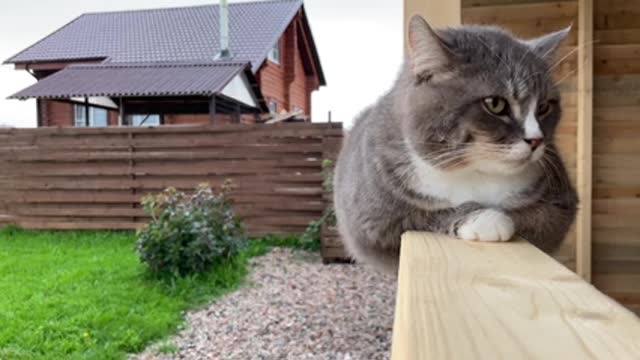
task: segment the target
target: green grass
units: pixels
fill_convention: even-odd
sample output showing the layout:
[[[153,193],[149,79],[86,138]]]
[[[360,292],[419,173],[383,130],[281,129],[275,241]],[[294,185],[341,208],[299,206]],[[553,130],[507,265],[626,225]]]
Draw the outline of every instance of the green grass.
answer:
[[[264,254],[273,246],[301,247],[296,239],[270,238],[252,241],[250,246],[237,258],[218,266],[208,274],[169,282],[152,277],[139,261],[134,251],[135,237],[131,232],[34,232],[11,229],[0,230],[0,359],[124,359],[128,353],[140,352],[151,343],[165,338],[178,330],[184,319],[184,312],[226,294],[241,285],[248,270],[247,263],[250,258]],[[167,342],[159,351],[171,353],[176,348]]]

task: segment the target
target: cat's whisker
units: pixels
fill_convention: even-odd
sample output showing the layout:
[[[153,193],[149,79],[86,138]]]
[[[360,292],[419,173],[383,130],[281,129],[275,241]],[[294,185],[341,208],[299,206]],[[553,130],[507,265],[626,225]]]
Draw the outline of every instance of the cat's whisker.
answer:
[[[480,43],[488,50],[490,54],[500,61],[502,64],[508,68],[510,66],[504,59],[494,52],[492,48],[485,42],[479,34],[476,34],[476,38],[478,41]]]
[[[464,153],[452,153],[442,154],[433,158],[429,158],[428,160],[431,166],[437,167],[447,162],[453,161],[457,159],[467,158],[466,157],[466,152]]]
[[[547,166],[546,160],[544,157],[537,163],[540,167],[542,172],[542,178],[544,179],[545,187],[549,188],[553,187],[552,178],[551,176],[547,176],[547,173],[549,173],[548,164]]]
[[[557,165],[555,161],[548,156],[546,153],[541,160],[547,167],[552,173],[553,179],[556,179],[561,182],[558,185],[560,191],[564,191],[571,187],[569,183],[568,184],[568,179],[564,176],[562,176],[563,172],[561,168]]]
[[[552,71],[558,66],[565,60],[575,53],[582,49],[583,49],[587,46],[589,46],[597,43],[601,40],[597,39],[593,39],[595,40],[588,41],[581,44],[579,44],[573,49],[563,56],[550,66],[549,70]]]
[[[493,144],[477,144],[476,146],[481,149],[505,149],[503,150],[511,149],[513,145],[509,145]]]
[[[442,154],[433,158],[429,159],[430,164],[435,167],[440,167],[445,164],[455,161],[461,160],[465,160],[469,157],[467,152],[452,152],[450,153]]]
[[[570,71],[560,79],[554,82],[554,86],[557,86],[561,84],[561,83],[577,73],[577,69],[574,69]]]

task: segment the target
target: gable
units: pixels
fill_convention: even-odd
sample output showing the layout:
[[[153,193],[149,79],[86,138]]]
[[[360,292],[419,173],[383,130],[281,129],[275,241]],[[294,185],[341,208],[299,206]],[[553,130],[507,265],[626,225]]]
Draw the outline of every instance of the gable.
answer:
[[[251,86],[245,74],[243,73],[238,73],[225,87],[222,91],[221,94],[255,108],[259,108],[260,106],[258,101],[254,95],[251,90]]]
[[[288,26],[286,30],[281,35],[274,43],[280,45],[280,51],[283,56],[290,51],[290,47],[295,46],[296,52],[295,56],[300,58],[302,62],[306,76],[313,76],[317,82],[317,86],[326,86],[326,81],[320,61],[314,39],[303,6]],[[295,38],[295,44],[284,44],[286,37],[291,36],[290,31],[296,31],[292,38]],[[269,59],[265,58],[258,69],[264,69],[269,62]]]

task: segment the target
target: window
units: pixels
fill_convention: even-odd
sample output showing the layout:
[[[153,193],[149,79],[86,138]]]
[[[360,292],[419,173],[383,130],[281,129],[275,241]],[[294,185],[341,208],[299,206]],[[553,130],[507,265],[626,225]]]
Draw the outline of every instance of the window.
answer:
[[[274,114],[278,112],[278,105],[276,101],[274,100],[270,100],[268,104],[269,109],[270,113]]]
[[[278,41],[268,54],[268,60],[274,63],[279,64],[280,64],[281,59],[280,42]]]
[[[131,115],[131,125],[135,127],[142,127],[159,126],[161,123],[160,115],[154,114],[141,114],[137,115]]]
[[[88,113],[89,117],[87,120],[87,113],[85,105],[74,105],[74,127],[108,127],[108,111],[105,109],[89,106]]]
[[[86,127],[87,125],[87,121],[86,117],[85,106],[79,105],[75,105],[74,110],[74,123],[75,127]]]

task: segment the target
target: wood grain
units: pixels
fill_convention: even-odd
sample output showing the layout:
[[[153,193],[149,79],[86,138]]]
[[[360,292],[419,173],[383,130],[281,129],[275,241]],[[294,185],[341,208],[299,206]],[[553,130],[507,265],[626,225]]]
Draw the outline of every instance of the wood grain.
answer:
[[[591,251],[592,246],[591,225],[592,188],[593,136],[593,51],[593,0],[578,0],[579,11],[578,36],[579,45],[578,52],[578,106],[577,149],[577,190],[580,200],[576,223],[576,272],[586,280],[590,282],[592,273],[591,264],[592,260]]]
[[[429,359],[637,359],[640,352],[640,319],[557,262],[525,241],[495,244],[462,241],[428,233],[408,233],[403,236],[392,350],[392,360]]]
[[[461,4],[461,0],[449,0],[445,1],[437,0],[404,0],[404,19],[403,32],[405,48],[405,54],[408,50],[408,29],[411,18],[415,15],[420,15],[426,19],[433,28],[437,28],[451,26],[456,26],[461,24],[461,12],[462,8]]]

